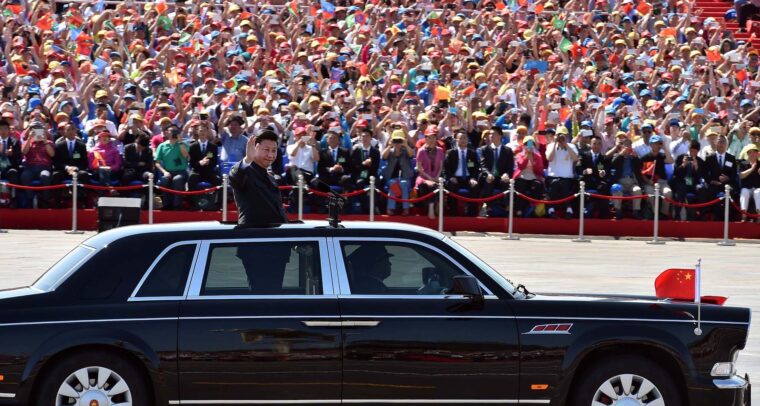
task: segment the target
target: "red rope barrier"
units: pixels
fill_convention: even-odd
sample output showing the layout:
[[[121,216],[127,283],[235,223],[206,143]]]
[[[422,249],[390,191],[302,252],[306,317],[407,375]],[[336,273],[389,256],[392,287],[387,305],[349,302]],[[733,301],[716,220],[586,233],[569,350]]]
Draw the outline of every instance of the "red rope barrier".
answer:
[[[667,202],[674,205],[674,206],[690,208],[701,208],[708,207],[720,202],[723,199],[717,198],[709,202],[692,204],[678,202],[672,199],[663,196],[663,199]]]
[[[9,183],[4,184],[9,188],[13,188],[21,190],[40,191],[54,190],[68,188],[68,185],[62,184],[58,185],[42,186],[28,186]]]
[[[571,195],[565,198],[553,201],[536,199],[532,198],[521,193],[516,193],[516,195],[532,203],[537,204],[556,205],[568,202],[576,198],[576,195]]]
[[[599,199],[612,200],[629,200],[646,199],[650,197],[651,196],[645,195],[623,196],[610,196],[598,194],[591,193],[587,193],[590,197]]]
[[[345,198],[350,198],[364,194],[367,191],[364,189],[363,189],[355,191],[341,194],[339,195]],[[307,189],[307,192],[311,193],[317,196],[324,197],[328,197],[332,194],[325,192],[324,192],[314,189]]]
[[[165,192],[165,193],[182,195],[186,196],[191,195],[198,195],[212,193],[221,188],[218,186],[206,189],[194,191],[179,191],[167,188],[160,186],[156,186],[159,190]]]
[[[731,202],[734,208],[738,211],[744,216],[746,216],[750,218],[760,218],[760,213],[755,214],[747,212],[741,209],[741,207],[735,203],[732,199]],[[718,200],[720,199],[715,199]]]
[[[148,186],[144,185],[122,186],[105,186],[85,184],[80,184],[80,186],[86,189],[104,191],[112,191],[110,190],[119,191],[132,191],[141,189]]]
[[[398,202],[405,203],[417,203],[425,201],[434,196],[434,195],[439,192],[435,191],[431,192],[424,196],[412,199],[406,199],[400,198],[393,196],[391,196],[380,190],[377,190],[378,194],[379,194],[385,198],[391,200]]]
[[[290,191],[294,189],[294,186],[291,186],[288,185],[284,186],[278,186],[278,189],[281,191]]]
[[[452,192],[448,192],[449,196],[462,201],[472,203],[487,203],[498,199],[503,197],[506,193],[501,193],[487,197],[483,198],[472,198],[460,195]]]

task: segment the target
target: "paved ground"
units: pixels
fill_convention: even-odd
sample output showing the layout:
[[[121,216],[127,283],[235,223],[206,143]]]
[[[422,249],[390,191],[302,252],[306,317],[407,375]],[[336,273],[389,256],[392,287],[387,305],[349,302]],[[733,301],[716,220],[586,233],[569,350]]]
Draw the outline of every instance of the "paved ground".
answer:
[[[663,270],[670,267],[692,267],[700,257],[703,261],[703,294],[729,295],[728,305],[749,307],[753,309],[753,319],[758,320],[760,276],[758,265],[760,246],[757,242],[743,242],[734,247],[721,247],[711,242],[682,242],[670,241],[665,245],[647,245],[643,241],[600,239],[587,244],[570,242],[569,238],[524,238],[518,241],[506,241],[496,236],[474,235],[470,234],[453,237],[458,241],[512,280],[526,285],[529,290],[543,292],[602,292],[652,295],[654,291],[653,285],[655,277]],[[94,234],[69,235],[59,231],[22,231],[12,230],[7,234],[0,234],[0,252],[4,253],[0,270],[0,289],[30,284],[46,269],[75,245]],[[741,354],[739,362],[740,370],[749,372],[754,381],[760,380],[760,332],[755,328],[751,331],[748,346]],[[753,394],[756,399],[760,394],[759,388]]]

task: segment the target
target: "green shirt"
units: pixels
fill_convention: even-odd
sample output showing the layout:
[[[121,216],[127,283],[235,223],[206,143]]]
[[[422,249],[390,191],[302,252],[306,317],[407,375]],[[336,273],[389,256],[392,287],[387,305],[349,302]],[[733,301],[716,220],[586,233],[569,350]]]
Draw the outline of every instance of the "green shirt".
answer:
[[[159,162],[164,169],[170,172],[179,172],[187,170],[188,162],[183,156],[180,149],[181,144],[187,150],[187,146],[182,142],[178,142],[173,145],[170,141],[165,141],[156,148],[155,161]]]

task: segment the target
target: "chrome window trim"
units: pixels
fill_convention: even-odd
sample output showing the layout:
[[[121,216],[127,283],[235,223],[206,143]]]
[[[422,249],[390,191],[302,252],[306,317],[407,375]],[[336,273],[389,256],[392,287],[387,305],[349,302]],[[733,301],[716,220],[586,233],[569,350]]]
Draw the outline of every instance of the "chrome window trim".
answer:
[[[11,399],[15,398],[15,393],[0,393],[0,398],[6,398]]]
[[[191,278],[199,253],[199,246],[202,240],[190,240],[172,243],[168,246],[156,257],[142,277],[130,296],[127,301],[130,302],[154,301],[171,300],[182,300],[186,297],[190,284]],[[188,273],[188,277],[185,284],[185,287],[181,296],[154,296],[136,297],[140,289],[154,269],[163,258],[167,254],[173,249],[185,245],[195,245],[195,249]]]
[[[335,297],[332,279],[330,262],[328,258],[328,251],[325,237],[309,237],[303,238],[287,237],[273,238],[216,239],[202,241],[199,255],[192,273],[192,279],[185,299],[190,300],[260,300],[283,299],[322,299]],[[322,288],[323,292],[319,295],[211,295],[205,296],[200,293],[206,271],[209,253],[213,245],[220,244],[251,243],[268,243],[271,242],[316,242],[319,248]]]
[[[354,299],[358,300],[365,299],[376,299],[380,298],[391,299],[407,299],[430,300],[434,299],[439,300],[443,299],[458,300],[467,299],[467,297],[463,295],[338,295],[339,298],[344,299]],[[487,300],[498,300],[499,298],[494,295],[487,295],[483,297]]]
[[[467,275],[475,277],[464,266],[449,255],[438,248],[429,244],[422,242],[404,238],[382,237],[332,237],[333,243],[333,254],[336,261],[336,271],[338,275],[339,298],[352,298],[344,260],[341,247],[341,242],[358,242],[362,241],[379,242],[393,242],[416,245],[426,248],[442,256],[456,267]],[[424,297],[432,299],[446,299],[453,295],[356,295],[358,297],[365,298],[387,298],[394,296],[398,298],[407,299]],[[478,279],[479,284],[486,297],[495,297],[495,295]]]
[[[94,256],[100,250],[85,244],[81,244],[74,248],[82,247],[91,251],[79,261],[74,266],[49,288],[46,292],[53,292],[77,271],[81,268],[81,266]],[[63,256],[59,261],[63,259]],[[31,285],[34,287],[34,284]]]
[[[551,400],[545,400],[541,399],[537,400],[501,399],[328,399],[324,400],[318,399],[304,399],[302,400],[170,400],[169,405],[205,405],[218,404],[241,405],[271,405],[294,404],[392,404],[498,404],[549,404]]]

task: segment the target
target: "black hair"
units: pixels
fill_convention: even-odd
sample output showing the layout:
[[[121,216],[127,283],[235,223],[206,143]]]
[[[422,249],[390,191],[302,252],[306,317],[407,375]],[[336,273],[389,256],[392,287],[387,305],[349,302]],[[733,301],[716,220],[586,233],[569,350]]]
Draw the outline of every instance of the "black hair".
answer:
[[[692,149],[701,150],[701,144],[700,142],[696,140],[692,140],[689,145],[689,149]]]
[[[278,144],[279,139],[278,135],[274,132],[268,129],[265,129],[255,137],[255,144],[259,144],[263,141],[268,140],[273,141]]]
[[[0,127],[10,127],[10,123],[5,119],[0,119]]]

